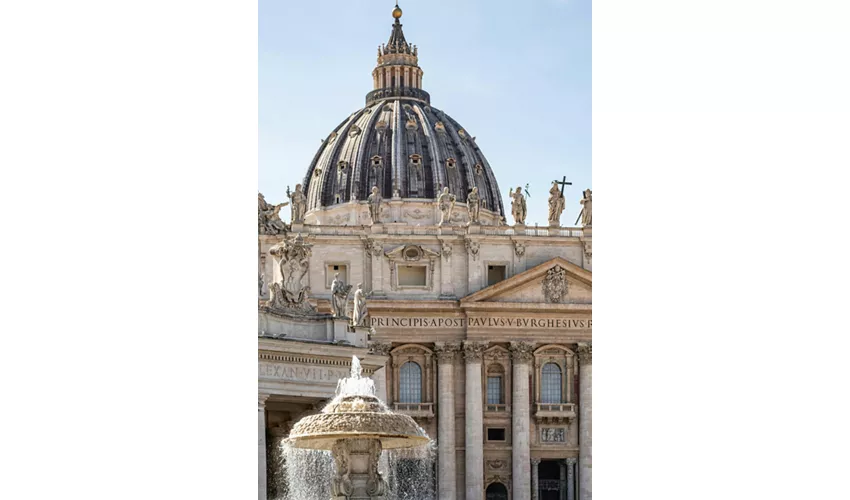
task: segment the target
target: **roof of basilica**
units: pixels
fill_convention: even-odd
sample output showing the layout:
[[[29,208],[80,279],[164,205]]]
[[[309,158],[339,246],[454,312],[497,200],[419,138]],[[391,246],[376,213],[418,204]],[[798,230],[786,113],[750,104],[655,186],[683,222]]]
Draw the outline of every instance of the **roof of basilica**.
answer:
[[[430,95],[421,88],[422,71],[418,64],[418,49],[405,40],[400,21],[401,9],[393,10],[394,23],[390,39],[378,49],[378,63],[373,72],[374,89],[366,95],[366,106],[350,115],[332,131],[322,144],[312,161],[303,182],[308,211],[354,200],[365,200],[376,185],[384,198],[400,197],[404,199],[434,199],[445,186],[457,197],[457,202],[465,202],[470,189],[477,186],[482,202],[482,208],[504,215],[504,209],[496,178],[473,136],[448,114],[430,105]]]

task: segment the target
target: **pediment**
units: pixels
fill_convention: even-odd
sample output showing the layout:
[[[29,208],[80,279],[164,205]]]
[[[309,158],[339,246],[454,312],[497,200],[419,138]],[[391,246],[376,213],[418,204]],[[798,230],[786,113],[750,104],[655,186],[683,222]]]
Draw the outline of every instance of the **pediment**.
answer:
[[[483,303],[526,303],[549,304],[554,306],[572,304],[592,304],[592,273],[560,257],[556,257],[522,273],[490,286],[461,299],[461,306],[470,306]]]

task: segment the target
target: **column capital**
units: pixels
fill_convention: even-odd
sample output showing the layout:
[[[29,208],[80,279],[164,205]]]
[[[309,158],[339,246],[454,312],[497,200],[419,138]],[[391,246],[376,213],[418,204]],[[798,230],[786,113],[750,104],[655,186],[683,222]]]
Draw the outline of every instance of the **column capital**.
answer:
[[[577,460],[577,458],[573,457],[569,457],[571,458],[566,458],[565,460],[568,465],[572,465],[576,464]]]
[[[539,458],[532,458],[530,459],[532,466],[536,467],[540,464],[542,460]]]
[[[370,341],[368,343],[368,353],[373,354],[384,356],[388,355],[392,348],[392,344],[388,342]]]
[[[258,411],[263,411],[265,408],[265,404],[270,395],[262,393],[258,393]]]
[[[521,363],[526,364],[531,362],[533,358],[534,343],[518,341],[509,343],[513,362],[519,364]]]
[[[592,343],[579,343],[577,348],[577,352],[580,365],[592,365]]]
[[[463,346],[464,356],[467,363],[481,363],[484,351],[488,345],[488,342],[476,342],[464,341]]]
[[[437,342],[434,349],[439,363],[453,363],[461,350],[461,346],[460,342]]]

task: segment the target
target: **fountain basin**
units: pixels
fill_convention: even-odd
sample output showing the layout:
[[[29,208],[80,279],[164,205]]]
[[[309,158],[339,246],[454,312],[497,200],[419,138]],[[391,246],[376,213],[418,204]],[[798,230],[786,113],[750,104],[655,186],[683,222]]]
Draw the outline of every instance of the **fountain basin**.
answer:
[[[338,439],[376,439],[380,441],[382,449],[410,448],[425,445],[429,442],[429,438],[410,416],[401,414],[391,413],[377,397],[369,395],[356,395],[343,397],[328,405],[321,413],[303,418],[292,429],[288,441],[292,447],[307,449],[331,450]]]

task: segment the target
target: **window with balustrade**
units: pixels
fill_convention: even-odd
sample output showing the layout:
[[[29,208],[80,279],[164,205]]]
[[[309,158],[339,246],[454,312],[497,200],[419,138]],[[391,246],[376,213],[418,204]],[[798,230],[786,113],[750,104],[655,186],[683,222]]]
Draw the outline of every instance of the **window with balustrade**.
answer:
[[[414,362],[410,361],[403,364],[399,371],[399,402],[404,403],[418,403],[422,402],[422,371],[420,366]]]
[[[562,403],[562,377],[561,368],[555,363],[546,363],[542,369],[541,392],[541,403]]]

